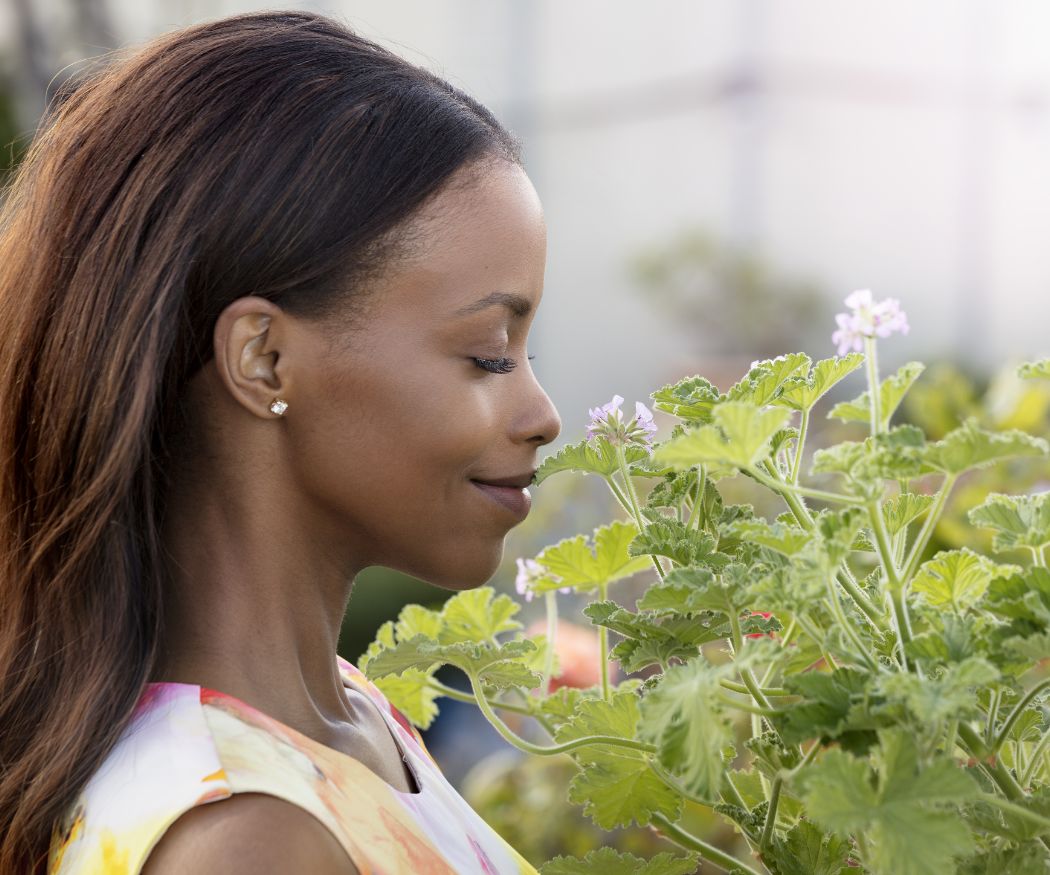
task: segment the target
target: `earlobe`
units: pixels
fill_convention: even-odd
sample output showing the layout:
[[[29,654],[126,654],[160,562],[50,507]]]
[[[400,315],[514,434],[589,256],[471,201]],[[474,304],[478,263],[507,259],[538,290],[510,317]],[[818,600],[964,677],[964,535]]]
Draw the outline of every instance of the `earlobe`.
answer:
[[[215,336],[215,350],[220,378],[230,392],[243,405],[257,414],[268,409],[275,413],[272,402],[287,390],[287,386],[276,371],[280,353],[275,349],[272,314],[266,311],[274,305],[262,298],[248,297],[238,299],[223,311],[216,323]]]

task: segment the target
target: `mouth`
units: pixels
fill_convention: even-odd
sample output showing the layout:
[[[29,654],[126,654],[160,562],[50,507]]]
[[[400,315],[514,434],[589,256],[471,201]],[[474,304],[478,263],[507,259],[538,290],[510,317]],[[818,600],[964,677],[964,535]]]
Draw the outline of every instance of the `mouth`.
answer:
[[[496,506],[506,510],[520,519],[524,519],[529,513],[531,506],[531,496],[527,488],[515,486],[504,486],[473,480],[469,481]]]

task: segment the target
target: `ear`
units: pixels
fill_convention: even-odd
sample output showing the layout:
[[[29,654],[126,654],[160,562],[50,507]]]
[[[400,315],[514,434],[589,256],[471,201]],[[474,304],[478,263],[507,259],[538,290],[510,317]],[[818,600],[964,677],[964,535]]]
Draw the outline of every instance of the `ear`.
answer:
[[[257,296],[246,296],[237,299],[225,308],[217,319],[214,331],[214,358],[219,378],[230,393],[242,406],[263,418],[277,418],[269,409],[270,403],[278,396],[288,400],[290,388],[286,369],[280,360],[283,335],[286,339],[286,315],[276,304]]]

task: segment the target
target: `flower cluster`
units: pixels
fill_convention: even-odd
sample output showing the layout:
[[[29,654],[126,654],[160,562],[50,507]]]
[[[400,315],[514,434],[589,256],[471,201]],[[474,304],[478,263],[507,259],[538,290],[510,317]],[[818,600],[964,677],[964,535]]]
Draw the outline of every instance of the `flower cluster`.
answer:
[[[541,564],[532,559],[516,558],[518,570],[515,582],[517,593],[525,598],[526,602],[532,601],[534,595],[531,586],[539,578],[551,576]],[[559,592],[568,594],[573,590],[570,586],[559,588]]]
[[[587,439],[590,440],[599,435],[606,438],[613,446],[637,445],[652,450],[652,438],[657,430],[652,413],[642,402],[636,402],[636,416],[629,423],[625,423],[619,407],[624,401],[623,396],[615,395],[611,401],[601,407],[589,409],[590,421],[587,426]]]
[[[853,312],[836,314],[836,321],[839,327],[832,335],[832,342],[838,344],[838,355],[844,355],[851,350],[858,351],[863,350],[863,339],[877,336],[885,338],[896,331],[906,335],[909,330],[906,314],[900,309],[899,299],[888,298],[876,303],[869,289],[853,291],[845,300],[846,305]]]

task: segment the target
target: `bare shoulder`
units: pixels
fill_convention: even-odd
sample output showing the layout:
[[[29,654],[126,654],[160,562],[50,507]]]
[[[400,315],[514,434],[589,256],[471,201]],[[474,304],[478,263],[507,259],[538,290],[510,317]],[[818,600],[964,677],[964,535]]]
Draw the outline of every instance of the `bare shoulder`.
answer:
[[[196,806],[178,818],[163,834],[141,869],[141,875],[180,875],[189,871],[203,875],[249,875],[274,875],[290,872],[310,872],[319,875],[359,875],[359,871],[337,840],[321,822],[307,811],[278,797],[257,793],[238,793],[226,799]]]

